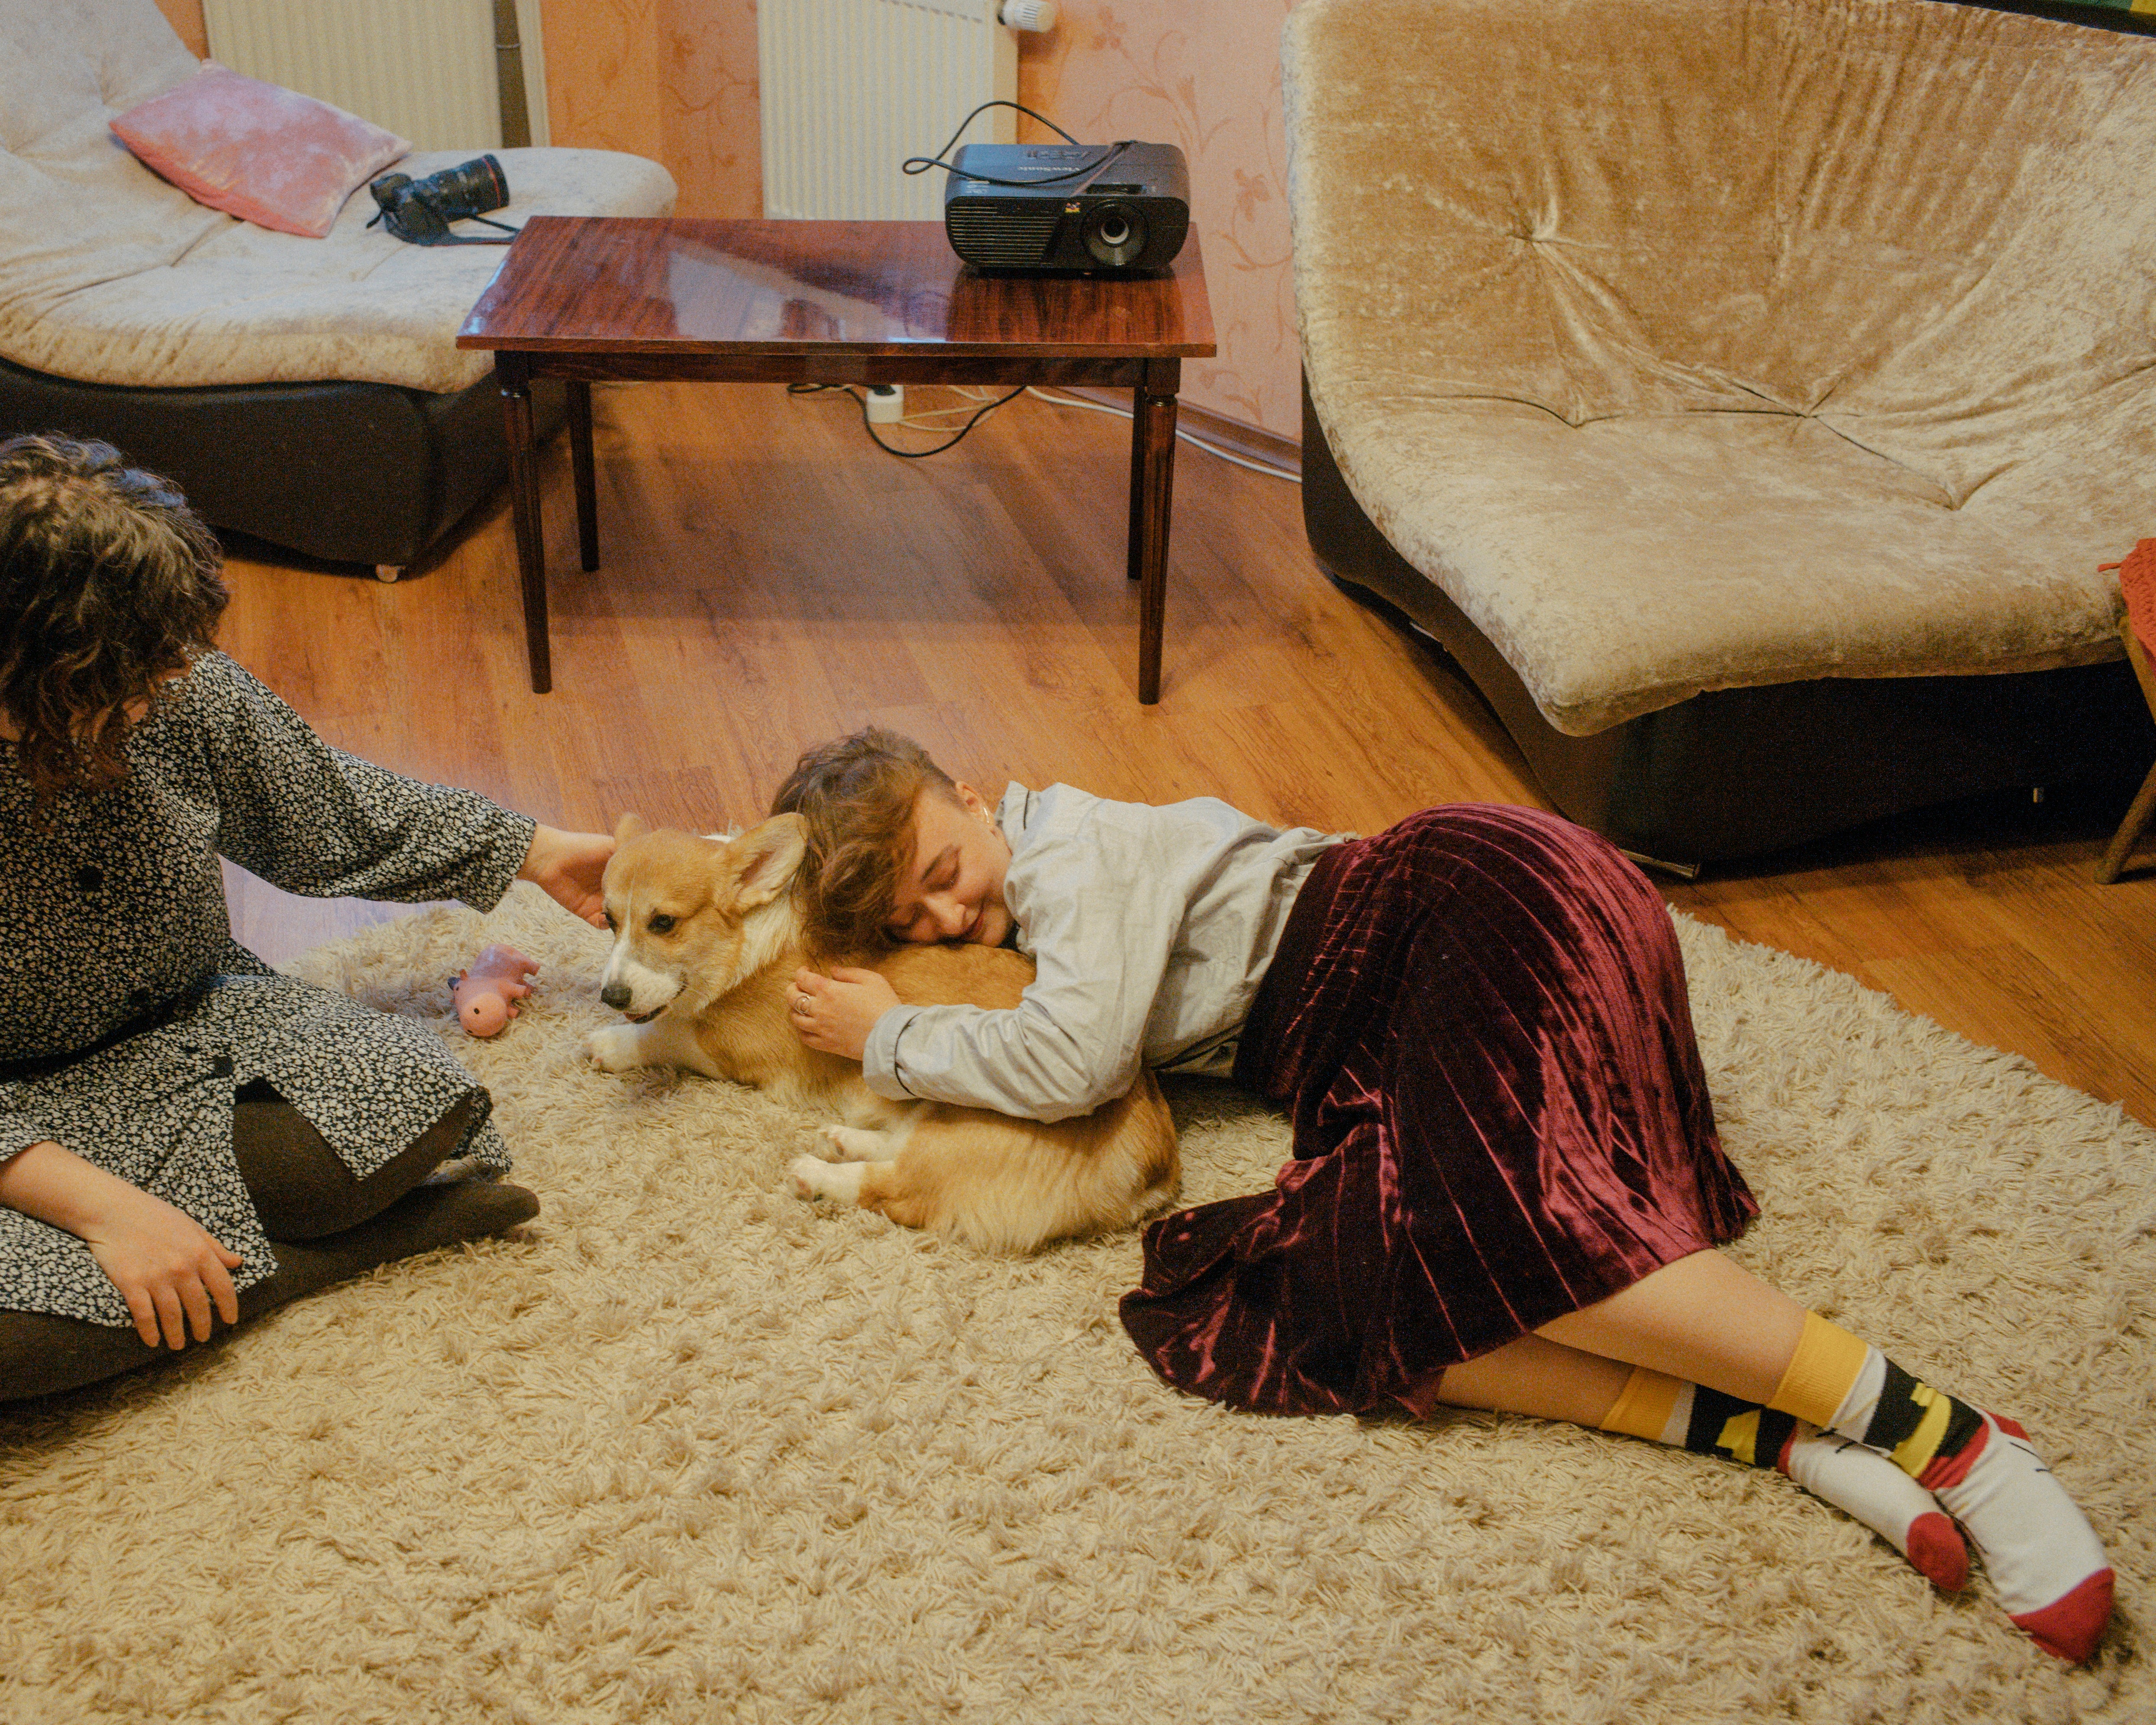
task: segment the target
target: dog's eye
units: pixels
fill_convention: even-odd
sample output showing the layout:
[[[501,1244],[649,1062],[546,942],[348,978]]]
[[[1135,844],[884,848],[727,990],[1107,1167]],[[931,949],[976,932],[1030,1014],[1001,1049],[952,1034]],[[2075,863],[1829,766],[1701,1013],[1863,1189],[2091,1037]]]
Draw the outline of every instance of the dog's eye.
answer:
[[[617,918],[610,910],[605,910],[603,913],[604,917],[605,924],[609,932],[618,932]]]
[[[676,919],[672,916],[661,913],[651,917],[648,925],[651,932],[662,935],[672,932],[676,923]]]

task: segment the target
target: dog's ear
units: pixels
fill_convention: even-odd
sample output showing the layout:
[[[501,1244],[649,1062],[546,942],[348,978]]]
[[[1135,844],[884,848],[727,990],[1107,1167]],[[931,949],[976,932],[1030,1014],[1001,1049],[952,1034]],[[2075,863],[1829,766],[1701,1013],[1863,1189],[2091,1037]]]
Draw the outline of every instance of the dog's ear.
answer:
[[[773,816],[733,842],[732,855],[738,869],[738,905],[744,911],[770,901],[788,887],[803,860],[806,845],[806,823],[799,814],[790,813]]]
[[[649,832],[648,824],[638,814],[629,813],[623,815],[618,822],[614,833],[617,845],[625,845]]]

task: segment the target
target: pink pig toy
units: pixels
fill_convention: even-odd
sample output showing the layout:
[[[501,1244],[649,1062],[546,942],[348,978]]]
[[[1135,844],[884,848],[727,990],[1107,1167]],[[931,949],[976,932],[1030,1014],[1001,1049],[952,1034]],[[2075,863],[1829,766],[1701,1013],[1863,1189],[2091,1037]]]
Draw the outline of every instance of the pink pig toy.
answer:
[[[531,993],[531,984],[522,978],[538,971],[538,963],[512,947],[497,944],[484,947],[468,968],[452,980],[453,1004],[462,1027],[473,1037],[486,1038],[497,1034],[520,1010],[514,1002]]]

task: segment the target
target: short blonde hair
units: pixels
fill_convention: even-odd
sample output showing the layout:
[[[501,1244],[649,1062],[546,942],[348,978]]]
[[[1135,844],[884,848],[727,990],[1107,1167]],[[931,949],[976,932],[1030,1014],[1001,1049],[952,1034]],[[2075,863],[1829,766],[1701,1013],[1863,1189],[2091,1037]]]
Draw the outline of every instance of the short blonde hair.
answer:
[[[773,800],[772,814],[798,813],[807,826],[807,853],[800,875],[808,943],[821,955],[865,951],[892,945],[887,929],[901,873],[911,859],[913,813],[924,791],[958,803],[957,783],[911,737],[873,726],[804,752]]]

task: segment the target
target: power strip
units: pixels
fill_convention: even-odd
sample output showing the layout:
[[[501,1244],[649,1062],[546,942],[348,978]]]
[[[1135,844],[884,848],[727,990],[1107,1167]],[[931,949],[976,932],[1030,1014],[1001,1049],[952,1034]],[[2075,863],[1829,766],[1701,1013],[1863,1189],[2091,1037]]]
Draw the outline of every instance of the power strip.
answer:
[[[901,385],[877,385],[868,388],[866,397],[866,418],[871,424],[894,424],[903,419],[905,413],[904,390]]]

